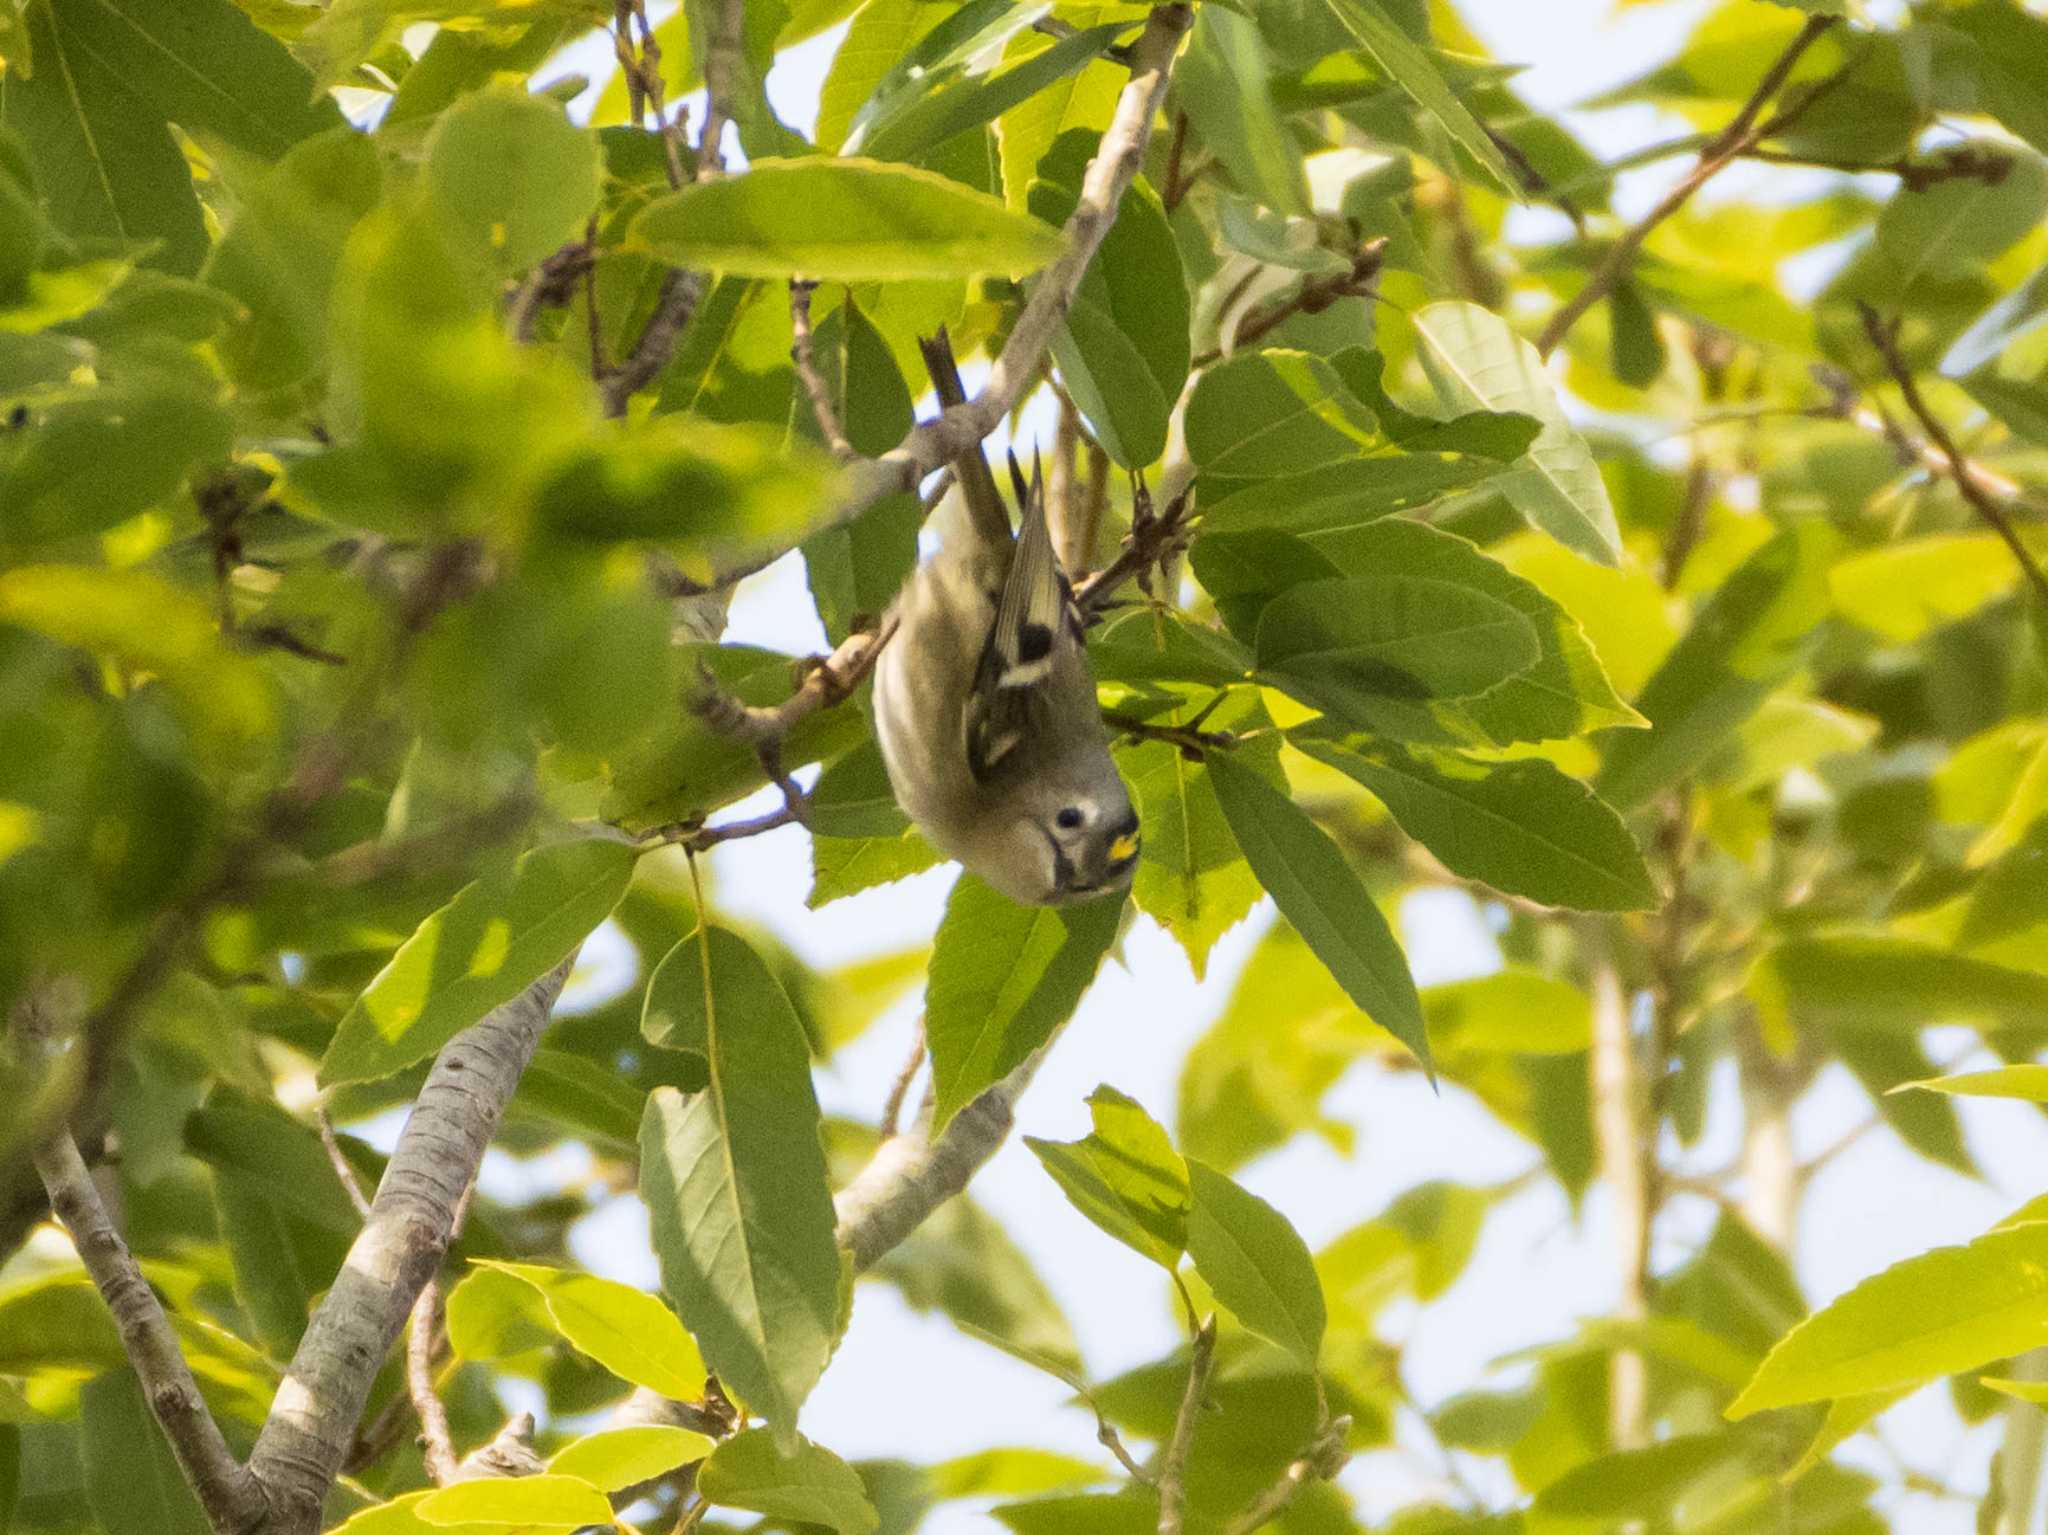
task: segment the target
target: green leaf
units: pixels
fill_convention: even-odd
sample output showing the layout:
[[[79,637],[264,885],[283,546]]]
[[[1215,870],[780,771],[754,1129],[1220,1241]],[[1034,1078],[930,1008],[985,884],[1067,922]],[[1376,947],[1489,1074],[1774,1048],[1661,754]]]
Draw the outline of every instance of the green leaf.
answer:
[[[1092,1134],[1076,1142],[1056,1142],[1028,1136],[1024,1140],[1076,1209],[1115,1239],[1173,1272],[1186,1248],[1189,1194],[1187,1169],[1163,1130],[1136,1101],[1103,1084],[1088,1099],[1094,1126]]]
[[[198,597],[148,572],[50,564],[21,566],[0,572],[0,625],[12,625],[113,660],[134,671],[153,674],[174,692],[188,721],[221,741],[248,741],[261,738],[271,727],[274,707],[268,679],[256,662],[225,647],[212,611]]]
[[[542,1290],[511,1273],[494,1268],[472,1268],[446,1296],[448,1342],[457,1359],[493,1360],[504,1359],[550,1346],[560,1332]]]
[[[1185,428],[1188,452],[1205,478],[1232,480],[1301,473],[1327,464],[1356,459],[1381,443],[1374,415],[1350,395],[1337,371],[1325,360],[1297,351],[1273,349],[1235,355],[1203,373],[1187,405]]]
[[[1508,968],[1487,976],[1427,987],[1420,993],[1432,1043],[1446,1054],[1469,1052],[1501,1052],[1519,1055],[1569,1056],[1590,1047],[1590,1005],[1585,991],[1569,983],[1529,970]]]
[[[1296,742],[1306,753],[1361,783],[1385,804],[1405,832],[1428,848],[1453,873],[1541,903],[1587,911],[1635,911],[1655,906],[1659,897],[1640,852],[1620,816],[1579,782],[1540,758],[1487,764],[1445,753],[1407,750],[1393,743],[1363,741],[1351,748],[1306,739]]]
[[[767,160],[740,174],[686,188],[650,204],[633,226],[636,238],[666,260],[744,275],[853,281],[970,276],[987,272],[1019,278],[1046,264],[1060,249],[1056,231],[940,175],[906,166],[859,160]]]
[[[2022,1064],[1974,1072],[1956,1074],[1902,1083],[1890,1090],[1895,1093],[1916,1089],[1958,1096],[2006,1098],[2048,1104],[2048,1065]]]
[[[20,137],[43,188],[64,190],[51,206],[66,234],[112,238],[132,248],[157,243],[152,264],[186,275],[197,269],[209,245],[189,168],[169,129],[169,123],[263,158],[277,158],[297,142],[342,121],[333,101],[315,93],[312,77],[229,0],[49,0],[29,13],[29,38],[38,67],[30,77],[11,70],[0,93],[0,123]]]
[[[1943,1096],[1916,1094],[1896,1097],[1892,1090],[1910,1081],[1924,1079],[1937,1068],[1915,1035],[1837,1022],[1826,1026],[1825,1036],[1837,1056],[1872,1095],[1884,1120],[1915,1152],[1972,1177],[1978,1172],[1966,1145],[1955,1105]]]
[[[1170,742],[1146,741],[1118,752],[1118,762],[1137,804],[1145,834],[1132,894],[1139,909],[1158,923],[1181,945],[1198,980],[1204,975],[1209,954],[1222,935],[1249,914],[1262,892],[1223,816],[1203,761],[1192,761]],[[1207,717],[1203,729],[1238,732],[1242,737],[1232,756],[1278,785],[1285,783],[1278,757],[1281,741],[1255,689],[1233,689]],[[1191,719],[1194,710],[1180,705],[1165,721]]]
[[[512,999],[574,951],[622,898],[638,855],[632,845],[603,837],[541,847],[521,857],[512,870],[476,881],[425,920],[370,983],[342,1019],[319,1068],[322,1084],[365,1081],[388,1075],[430,1055],[496,1007]]]
[[[1802,1027],[1832,1025],[1870,1029],[1916,1030],[1944,1023],[2033,1026],[2048,1008],[2048,977],[1959,956],[1946,950],[1895,940],[1847,937],[1800,940],[1782,945],[1762,957],[1750,988],[1771,1027],[1783,1028],[1788,1017]]]
[[[607,1493],[615,1493],[662,1475],[687,1462],[706,1458],[715,1443],[702,1433],[667,1425],[640,1425],[597,1432],[571,1442],[551,1458],[546,1467],[551,1474],[577,1478]]]
[[[1127,469],[1144,469],[1165,451],[1169,416],[1186,380],[1190,362],[1190,307],[1181,260],[1166,213],[1153,190],[1140,177],[1132,182],[1054,341],[1052,350],[1068,393],[1111,459]],[[1083,134],[1066,137],[1043,160],[1029,199],[1030,212],[1051,224],[1062,225],[1076,206],[1091,146]]]
[[[1111,60],[1101,59],[1064,78],[1006,114],[997,122],[1001,181],[1006,200],[1012,208],[1023,208],[1039,164],[1065,134],[1081,128],[1097,136],[1108,126],[1129,76],[1127,68]],[[1144,13],[1122,3],[1077,3],[1064,5],[1059,17],[1081,30],[1112,21],[1142,21]],[[1011,38],[1004,51],[1006,59],[1015,59],[1051,46],[1045,39],[1027,31]]]
[[[506,1112],[517,1117],[542,1120],[626,1152],[636,1149],[644,1093],[607,1066],[568,1051],[544,1048],[537,1049]]]
[[[425,185],[436,209],[455,242],[505,276],[520,274],[579,233],[598,200],[598,150],[595,135],[570,123],[556,103],[512,86],[497,86],[463,98],[441,116],[428,140]]]
[[[563,1339],[617,1376],[676,1400],[692,1401],[702,1396],[707,1371],[696,1342],[658,1297],[628,1285],[594,1275],[524,1263],[477,1260],[478,1270],[505,1275],[524,1283],[541,1297],[549,1323]],[[492,1318],[490,1332],[502,1336],[506,1321]],[[480,1337],[479,1347],[491,1345]]]
[[[844,527],[815,535],[801,545],[812,591],[829,638],[840,642],[861,622],[882,615],[915,565],[922,510],[914,495],[888,497]],[[912,397],[886,341],[849,295],[814,328],[813,347],[816,364],[839,422],[856,451],[876,457],[894,448],[914,424]],[[790,407],[793,429],[809,439],[819,435],[814,412],[799,390]]]
[[[1607,725],[1640,726],[1648,723],[1617,694],[1578,620],[1542,589],[1459,537],[1408,519],[1395,519],[1365,527],[1327,530],[1306,541],[1345,575],[1364,578],[1398,574],[1457,582],[1506,603],[1532,624],[1540,653],[1535,664],[1475,698],[1431,705],[1431,715],[1449,726],[1457,738],[1499,745],[1564,738]],[[1559,558],[1597,574],[1605,574],[1559,551]]]
[[[1508,604],[1472,587],[1439,579],[1395,576],[1383,578],[1342,578],[1309,582],[1290,588],[1267,604],[1259,616],[1256,650],[1261,674],[1322,707],[1371,726],[1376,700],[1414,701],[1467,698],[1480,694],[1532,667],[1542,655],[1533,624]]]
[[[1976,534],[1937,534],[1897,541],[1843,557],[1828,572],[1829,589],[1842,615],[1895,643],[1905,644],[1920,640],[1931,628],[1964,617],[2011,589],[2020,578],[2019,566],[1997,534]]]
[[[1378,0],[1328,0],[1332,10],[1391,81],[1441,124],[1450,137],[1488,173],[1498,190],[1513,198],[1519,198],[1519,185],[1485,129],[1451,91],[1428,54],[1407,35]]]
[[[965,873],[955,885],[935,938],[926,994],[926,1031],[934,1083],[933,1132],[1030,1056],[1072,1015],[1115,939],[1124,903],[1118,898],[1061,907],[1023,907]]]
[[[1692,769],[1804,663],[1817,641],[1819,622],[1828,610],[1827,566],[1838,542],[1826,524],[1812,520],[1796,523],[1765,544],[1726,580],[1638,697],[1635,704],[1652,723],[1651,731],[1610,736],[1596,790],[1624,812],[1633,809]]]
[[[1218,5],[1201,8],[1175,74],[1175,97],[1202,139],[1223,164],[1237,188],[1266,207],[1283,214],[1307,215],[1310,207],[1302,154],[1275,106],[1270,85],[1276,71],[1256,24]]]
[[[1987,142],[1978,148],[2006,159],[2007,171],[1995,181],[1970,176],[1940,180],[1919,190],[1903,183],[1884,207],[1876,222],[1876,246],[1889,260],[1901,290],[1926,276],[1951,276],[1982,267],[2038,227],[2048,210],[2048,166],[2037,156],[2005,149],[1992,150]]]
[[[456,1483],[423,1497],[414,1512],[427,1525],[450,1526],[484,1524],[546,1529],[571,1529],[590,1524],[608,1525],[612,1519],[610,1502],[598,1489],[576,1477],[543,1473],[509,1478],[487,1477]]]
[[[239,208],[201,270],[203,280],[241,305],[221,344],[222,357],[238,387],[250,391],[280,390],[323,374],[328,362],[328,311],[335,276],[349,232],[378,200],[383,176],[376,144],[368,137],[343,127],[302,142],[264,173],[237,187]]]
[[[1271,1205],[1198,1160],[1187,1163],[1191,1194],[1187,1231],[1188,1249],[1198,1271],[1218,1300],[1248,1329],[1283,1347],[1312,1369],[1317,1365],[1326,1321],[1324,1298],[1311,1253],[1287,1218]]]
[[[880,1522],[858,1473],[832,1453],[800,1437],[787,1452],[764,1430],[748,1430],[720,1444],[699,1470],[696,1489],[710,1503],[828,1527],[844,1535],[869,1535]]]
[[[1286,794],[1220,752],[1209,756],[1210,777],[1227,820],[1260,882],[1348,995],[1375,1022],[1402,1041],[1428,1069],[1430,1057],[1422,1010],[1404,956],[1380,912],[1337,846]]]
[[[1427,304],[1414,315],[1422,362],[1445,403],[1456,409],[1520,412],[1542,422],[1542,431],[1513,472],[1498,483],[1503,493],[1528,522],[1584,556],[1610,566],[1619,562],[1620,542],[1611,500],[1586,442],[1566,418],[1534,347],[1515,333],[1501,318],[1478,306],[1459,300]]]
[[[1359,459],[1341,459],[1313,470],[1245,483],[1205,505],[1202,525],[1209,534],[1268,528],[1305,535],[1360,526],[1473,487],[1503,473],[1508,466],[1483,456],[1446,453],[1400,453]]]
[[[805,904],[814,909],[838,899],[901,880],[942,863],[942,856],[913,829],[906,828],[892,835],[851,838],[817,835],[812,838],[813,881]]]
[[[59,544],[108,529],[173,494],[196,466],[227,458],[233,439],[229,423],[214,401],[181,377],[140,375],[96,387],[71,389],[29,410],[20,428],[0,439],[0,503],[9,508],[0,546],[21,552]],[[97,578],[111,589],[124,585],[139,596],[156,578],[133,570]],[[80,583],[94,578],[76,569],[44,579]],[[24,582],[38,579],[16,572],[12,578]]]
[[[1743,1457],[1747,1449],[1744,1440],[1728,1432],[1680,1435],[1648,1447],[1608,1454],[1579,1465],[1542,1489],[1535,1506],[1541,1514],[1562,1519],[1656,1519],[1678,1504],[1688,1488],[1729,1461]]]
[[[208,1535],[211,1526],[188,1487],[132,1370],[124,1366],[86,1383],[79,1391],[80,1428],[86,1491],[100,1529],[108,1535]]]
[[[661,1087],[649,1099],[641,1130],[641,1194],[649,1210],[664,1287],[695,1334],[712,1369],[791,1443],[797,1410],[821,1374],[839,1330],[841,1270],[806,1037],[787,996],[758,954],[729,930],[706,927],[671,950],[650,979],[642,1031],[653,1044],[697,1053],[709,1063],[710,1085],[690,1098]]]
[[[1115,23],[1069,33],[1051,46],[1003,69],[961,79],[958,83],[920,95],[882,116],[864,115],[843,151],[882,161],[920,161],[957,135],[988,124],[1038,93],[1079,72],[1109,47],[1126,27]],[[1008,8],[1015,24],[1022,17],[1022,7]]]
[[[1987,1234],[1964,1246],[1941,1248],[1906,1260],[1865,1281],[1800,1324],[1777,1345],[1727,1412],[1734,1419],[1768,1409],[1892,1389],[1967,1370],[2038,1347],[2048,1335],[2048,1224],[2031,1224]]]

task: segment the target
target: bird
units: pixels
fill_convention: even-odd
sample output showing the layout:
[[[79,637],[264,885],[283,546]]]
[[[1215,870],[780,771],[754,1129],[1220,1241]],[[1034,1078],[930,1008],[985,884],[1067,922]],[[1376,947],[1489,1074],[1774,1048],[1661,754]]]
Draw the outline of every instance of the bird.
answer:
[[[1129,886],[1140,852],[1140,819],[1110,751],[1085,646],[1083,620],[1051,542],[1042,478],[1036,469],[1027,483],[1013,454],[1010,471],[1021,514],[1016,536],[979,445],[955,462],[955,474],[968,515],[911,574],[891,607],[895,634],[876,662],[873,694],[876,735],[897,802],[928,841],[1000,893],[1024,905],[1064,905],[1118,894]],[[965,400],[950,342],[944,330],[920,343],[942,407]]]

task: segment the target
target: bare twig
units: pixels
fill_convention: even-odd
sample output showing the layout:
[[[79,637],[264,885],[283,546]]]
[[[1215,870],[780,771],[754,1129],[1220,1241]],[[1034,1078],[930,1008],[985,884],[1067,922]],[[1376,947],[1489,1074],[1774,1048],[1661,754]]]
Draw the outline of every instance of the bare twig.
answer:
[[[1870,305],[1859,301],[1859,312],[1865,332],[1883,360],[1904,401],[1927,434],[1939,456],[1939,468],[1945,470],[1972,509],[2006,545],[2041,601],[2048,602],[2048,579],[2001,506],[1986,489],[1982,475],[1961,452],[1945,424],[1927,405],[1910,368],[1899,350],[1894,327],[1886,323]]]
[[[884,1137],[893,1137],[898,1133],[903,1105],[912,1082],[925,1059],[926,1045],[924,1021],[921,1015],[918,1021],[913,1045],[892,1083],[881,1113],[880,1127]]]
[[[792,696],[775,706],[750,706],[719,689],[708,675],[700,679],[700,690],[691,707],[715,730],[756,747],[780,743],[798,723],[851,697],[872,668],[882,647],[894,633],[894,618],[885,618],[876,629],[852,634],[828,657],[813,659]]]
[[[1305,279],[1293,294],[1243,318],[1237,326],[1231,345],[1232,352],[1249,348],[1296,314],[1319,314],[1343,298],[1371,298],[1388,241],[1384,236],[1365,241],[1353,254],[1349,270]],[[1222,359],[1223,351],[1218,347],[1196,357],[1191,366],[1200,368]]]
[[[1945,146],[1921,161],[1905,157],[1879,162],[1810,157],[1753,146],[1743,152],[1746,158],[1767,163],[1832,170],[1850,174],[1887,174],[1897,177],[1908,191],[1920,192],[1943,182],[1954,180],[1978,180],[1987,185],[2000,185],[2015,162],[2009,157],[1973,144]]]
[[[315,1109],[314,1116],[320,1137],[330,1163],[358,1215],[367,1218],[371,1212],[371,1200],[356,1171],[340,1144],[327,1109],[323,1106]]]
[[[799,380],[807,396],[821,434],[833,455],[844,462],[857,456],[842,424],[828,385],[817,369],[811,318],[811,301],[816,283],[793,278],[789,284],[789,299],[793,336],[790,355]]]
[[[1708,180],[1789,121],[1789,113],[1767,122],[1759,122],[1765,108],[1789,78],[1799,59],[1831,26],[1835,17],[1811,15],[1759,82],[1728,125],[1703,146],[1693,167],[1659,202],[1612,245],[1585,285],[1552,315],[1536,341],[1537,351],[1547,357],[1580,318],[1626,277],[1637,251],[1656,227],[1681,209]]]
[[[1196,1421],[1205,1399],[1213,1365],[1216,1340],[1216,1318],[1212,1315],[1201,1323],[1193,1338],[1187,1382],[1161,1462],[1157,1482],[1159,1501],[1158,1535],[1180,1535],[1184,1528],[1186,1467]]]
[[[1156,1485],[1156,1477],[1136,1461],[1124,1444],[1118,1431],[1091,1399],[1087,1403],[1095,1413],[1097,1421],[1097,1439],[1133,1479],[1145,1485]]]
[[[705,40],[703,66],[707,100],[699,147],[698,179],[712,179],[724,173],[722,142],[725,128],[732,120],[733,104],[744,69],[744,38],[745,0],[718,0],[713,33]]]
[[[1136,739],[1158,741],[1175,746],[1188,760],[1199,761],[1211,750],[1228,750],[1240,744],[1242,738],[1234,732],[1202,730],[1195,724],[1165,724],[1141,719],[1115,711],[1103,711],[1104,722],[1123,735]]]
[[[1132,525],[1117,556],[1110,564],[1076,585],[1075,600],[1086,618],[1095,618],[1106,608],[1112,596],[1127,581],[1136,578],[1144,590],[1148,573],[1178,551],[1187,538],[1191,503],[1189,494],[1184,492],[1156,514],[1140,481],[1134,493]]]
[[[169,1320],[127,1246],[110,1221],[71,1133],[61,1130],[35,1153],[34,1160],[54,1211],[69,1232],[80,1257],[111,1312],[125,1352],[141,1380],[144,1395],[214,1530],[230,1535],[260,1528],[267,1511],[263,1486],[236,1459],[201,1396]]]
[[[405,1368],[407,1391],[420,1423],[421,1444],[428,1476],[438,1486],[444,1486],[456,1479],[459,1463],[453,1447],[450,1421],[434,1379],[435,1356],[443,1319],[443,1295],[438,1279],[429,1279],[422,1289],[411,1313],[407,1339]]]
[[[1304,1453],[1287,1467],[1276,1481],[1256,1497],[1251,1504],[1225,1527],[1224,1535],[1252,1535],[1286,1509],[1304,1484],[1311,1480],[1330,1480],[1342,1469],[1348,1458],[1344,1443],[1351,1429],[1351,1417],[1342,1414],[1330,1421]]]

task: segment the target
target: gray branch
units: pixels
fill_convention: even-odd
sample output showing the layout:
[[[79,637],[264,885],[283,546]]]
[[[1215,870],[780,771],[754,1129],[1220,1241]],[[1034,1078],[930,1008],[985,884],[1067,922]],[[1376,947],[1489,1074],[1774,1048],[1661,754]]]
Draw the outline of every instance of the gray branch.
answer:
[[[914,492],[926,475],[977,447],[1013,409],[1038,376],[1041,365],[1143,159],[1168,81],[1172,61],[1191,22],[1191,7],[1179,3],[1156,6],[1131,53],[1131,76],[1085,175],[1078,204],[1065,226],[1063,253],[1043,272],[992,368],[981,395],[915,427],[894,449],[876,459],[862,460],[846,469],[837,498],[790,547],[817,533],[843,526],[889,495]],[[765,567],[785,550],[758,552],[720,567],[714,585],[725,585]]]
[[[266,1511],[263,1491],[251,1473],[237,1461],[200,1394],[169,1319],[107,1213],[69,1130],[60,1132],[33,1157],[56,1215],[64,1223],[84,1264],[110,1309],[120,1338],[179,1465],[214,1529],[234,1535],[260,1528]]]
[[[348,1452],[369,1389],[423,1288],[442,1263],[464,1198],[505,1106],[521,1078],[573,963],[573,957],[455,1038],[440,1054],[403,1131],[347,1260],[304,1334],[251,1456],[249,1469],[267,1492],[277,1535],[309,1535],[318,1530],[324,1499]]]

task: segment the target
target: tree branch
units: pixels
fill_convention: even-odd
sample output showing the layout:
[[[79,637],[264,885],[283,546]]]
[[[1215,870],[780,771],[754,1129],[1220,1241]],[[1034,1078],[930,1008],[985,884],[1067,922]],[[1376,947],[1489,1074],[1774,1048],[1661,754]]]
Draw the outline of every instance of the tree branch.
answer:
[[[1225,1535],[1251,1535],[1284,1511],[1305,1483],[1312,1479],[1329,1480],[1341,1471],[1348,1458],[1344,1445],[1353,1421],[1347,1414],[1332,1419],[1304,1452],[1236,1518],[1225,1527]]]
[[[2048,579],[2001,506],[1987,490],[1984,474],[1963,455],[1946,426],[1927,404],[1898,347],[1894,327],[1887,325],[1872,306],[1859,301],[1859,314],[1866,333],[1901,392],[1903,400],[1929,438],[1935,453],[1921,455],[1931,468],[1948,474],[1969,506],[2006,544],[2024,575],[2042,601],[2048,604]]]
[[[61,1130],[33,1156],[54,1211],[70,1233],[74,1246],[111,1312],[125,1352],[141,1380],[144,1392],[180,1467],[214,1529],[223,1532],[253,1531],[261,1525],[266,1509],[263,1489],[251,1472],[237,1461],[201,1396],[169,1320],[126,1245],[109,1218],[71,1134]]]
[[[1043,1048],[957,1113],[934,1142],[927,1125],[885,1141],[865,1167],[835,1197],[838,1245],[850,1252],[856,1274],[867,1270],[907,1237],[942,1204],[963,1191],[981,1166],[997,1151],[1014,1123],[1014,1106],[1035,1073],[1044,1053]]]
[[[844,463],[857,456],[832,401],[830,389],[817,369],[811,318],[811,300],[817,283],[793,278],[788,285],[793,337],[790,354],[797,376],[807,396],[820,432],[833,455]]]
[[[1185,1510],[1185,1474],[1197,1416],[1201,1410],[1213,1366],[1216,1341],[1216,1318],[1212,1315],[1201,1323],[1194,1336],[1186,1385],[1160,1465],[1157,1481],[1160,1508],[1157,1528],[1160,1535],[1182,1535]]]
[[[1647,1278],[1652,1197],[1643,1150],[1644,1133],[1642,1095],[1631,1032],[1629,1000],[1610,951],[1608,933],[1590,920],[1581,929],[1591,991],[1592,1033],[1589,1069],[1593,1124],[1600,1173],[1613,1201],[1620,1292],[1615,1315],[1625,1323],[1640,1321],[1648,1314]],[[1612,1438],[1617,1449],[1637,1448],[1647,1441],[1647,1368],[1640,1352],[1618,1351],[1611,1362],[1610,1419]]]
[[[1535,342],[1539,353],[1547,357],[1581,317],[1625,278],[1638,250],[1657,226],[1680,210],[1705,183],[1772,133],[1788,125],[1791,113],[1760,123],[1761,112],[1784,85],[1801,56],[1833,24],[1834,17],[1816,15],[1810,17],[1765,74],[1729,124],[1702,148],[1692,169],[1655,206],[1615,242],[1583,288],[1554,313]]]
[[[1144,157],[1175,54],[1191,22],[1191,9],[1185,2],[1155,6],[1144,30],[1131,50],[1131,76],[1086,173],[1077,206],[1063,229],[1065,249],[1037,280],[993,367],[981,395],[917,426],[889,453],[850,465],[831,504],[788,548],[817,533],[843,526],[889,495],[914,492],[925,476],[976,447],[1010,413],[1030,386]],[[765,567],[784,550],[732,559],[720,568],[712,584],[724,585]]]
[[[281,1384],[248,1467],[266,1490],[277,1535],[309,1535],[318,1529],[323,1500],[346,1455],[373,1380],[422,1290],[444,1259],[463,1199],[502,1113],[528,1063],[573,963],[573,957],[461,1034],[442,1050],[411,1112],[349,1257],[312,1319]]]

